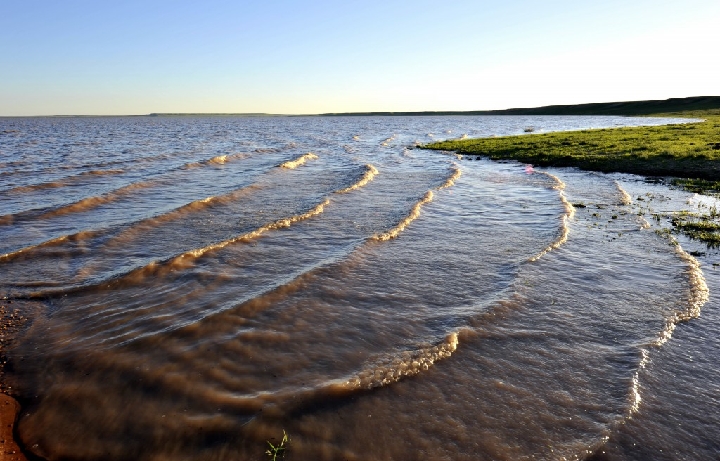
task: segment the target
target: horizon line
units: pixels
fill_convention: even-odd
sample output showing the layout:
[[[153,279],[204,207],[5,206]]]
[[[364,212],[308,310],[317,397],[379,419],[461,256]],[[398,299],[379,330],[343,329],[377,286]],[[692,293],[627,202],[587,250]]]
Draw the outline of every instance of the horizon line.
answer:
[[[308,117],[331,116],[384,116],[463,115],[500,115],[504,113],[508,115],[523,115],[519,112],[529,111],[528,115],[542,115],[537,111],[561,111],[572,108],[581,109],[603,109],[616,111],[639,105],[649,106],[667,104],[672,102],[683,103],[700,103],[705,108],[720,108],[720,96],[691,96],[689,97],[645,100],[549,105],[533,107],[519,107],[500,109],[478,110],[438,110],[416,111],[375,111],[337,112],[294,114],[251,112],[153,112],[145,114],[63,114],[41,115],[0,115],[0,118],[36,118],[40,117],[57,118],[128,117],[186,116],[223,116],[246,117]],[[685,110],[698,110],[689,108]]]

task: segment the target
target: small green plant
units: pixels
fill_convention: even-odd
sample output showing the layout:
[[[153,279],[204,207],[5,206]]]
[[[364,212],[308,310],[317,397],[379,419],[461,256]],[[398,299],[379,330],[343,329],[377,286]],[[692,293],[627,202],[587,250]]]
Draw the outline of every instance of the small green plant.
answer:
[[[270,448],[265,452],[272,461],[276,461],[278,457],[284,457],[285,452],[287,448],[285,444],[289,444],[290,440],[287,435],[283,429],[283,437],[281,441],[278,445],[275,445],[268,440],[267,442]]]

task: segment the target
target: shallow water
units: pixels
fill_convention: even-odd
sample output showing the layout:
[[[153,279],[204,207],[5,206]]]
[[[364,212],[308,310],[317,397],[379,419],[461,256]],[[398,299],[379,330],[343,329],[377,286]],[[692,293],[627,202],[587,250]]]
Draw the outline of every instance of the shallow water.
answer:
[[[49,459],[261,459],[268,440],[290,434],[290,459],[712,459],[718,454],[720,368],[717,363],[716,253],[681,239],[679,247],[654,231],[669,224],[648,218],[654,212],[686,209],[713,201],[632,176],[533,168],[512,162],[491,162],[412,148],[417,143],[454,137],[520,134],[528,125],[539,131],[665,123],[669,120],[608,117],[371,117],[305,118],[140,117],[136,118],[0,119],[0,290],[7,304],[29,319],[26,327],[3,348],[9,362],[3,379],[24,405],[17,434],[29,451]]]

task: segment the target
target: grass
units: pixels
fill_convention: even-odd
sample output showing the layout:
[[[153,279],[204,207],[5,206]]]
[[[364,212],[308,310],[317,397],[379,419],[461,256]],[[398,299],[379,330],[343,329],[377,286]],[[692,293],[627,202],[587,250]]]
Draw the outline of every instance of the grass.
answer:
[[[496,160],[511,159],[542,166],[576,167],[587,170],[606,172],[620,172],[654,176],[671,176],[720,182],[720,109],[715,110],[682,112],[662,115],[704,118],[703,122],[647,127],[616,128],[474,139],[451,140],[424,145],[423,148],[441,150],[454,151],[460,154],[484,156]]]
[[[700,241],[706,244],[708,248],[716,248],[720,247],[720,223],[717,222],[717,211],[713,208],[708,214],[698,214],[696,213],[673,217],[671,221],[674,233],[681,233],[692,239]]]
[[[681,188],[690,192],[701,194],[716,196],[720,196],[720,181],[715,181],[703,179],[689,178],[675,178],[670,181],[671,186]]]
[[[676,177],[670,183],[675,187],[702,194],[720,196],[720,108],[708,110],[677,112],[652,115],[703,119],[703,121],[660,126],[602,129],[488,138],[451,140],[419,146],[428,149],[451,151],[464,155],[482,156],[495,160],[515,160],[540,166],[573,167],[591,171],[631,173],[648,176]],[[673,219],[673,233],[682,233],[693,239],[704,242],[710,247],[720,247],[720,225],[716,221],[718,217],[717,210],[712,209],[708,214]]]
[[[275,445],[269,441],[267,441],[270,448],[265,452],[268,456],[270,460],[275,461],[280,457],[283,458],[287,448],[286,446],[290,441],[285,431],[283,431],[283,438],[279,444]]]

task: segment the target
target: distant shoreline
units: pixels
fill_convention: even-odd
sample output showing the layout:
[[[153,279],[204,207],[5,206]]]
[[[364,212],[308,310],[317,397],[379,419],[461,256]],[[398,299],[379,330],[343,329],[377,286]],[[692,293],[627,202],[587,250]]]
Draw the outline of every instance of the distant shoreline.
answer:
[[[659,113],[678,112],[720,109],[720,96],[695,96],[697,97],[673,98],[662,100],[651,100],[580,104],[570,105],[553,105],[530,108],[514,108],[495,110],[452,111],[406,111],[348,112],[309,114],[236,113],[161,113],[114,115],[62,115],[0,116],[0,118],[28,118],[45,117],[68,118],[103,117],[183,117],[187,116],[220,117],[357,117],[380,116],[467,116],[490,115],[494,116],[507,115],[556,115],[579,116],[587,115],[644,116],[651,116]]]

